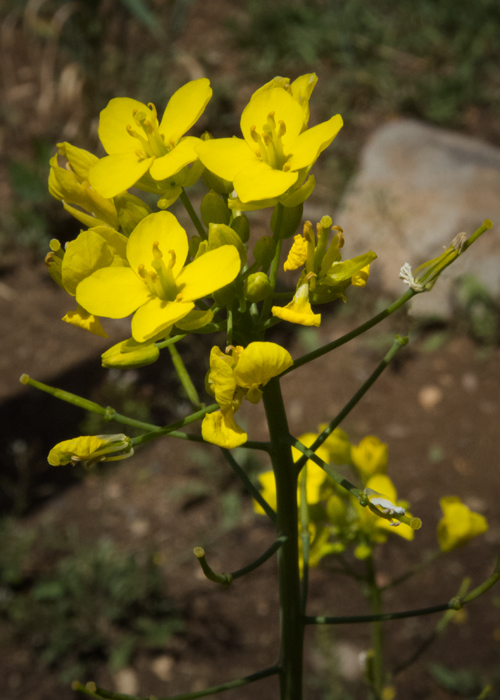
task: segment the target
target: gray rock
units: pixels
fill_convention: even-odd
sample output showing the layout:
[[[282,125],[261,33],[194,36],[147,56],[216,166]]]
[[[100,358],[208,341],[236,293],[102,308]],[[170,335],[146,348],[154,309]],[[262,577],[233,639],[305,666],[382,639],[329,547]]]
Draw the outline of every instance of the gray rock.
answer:
[[[373,280],[389,293],[400,296],[407,288],[399,278],[399,270],[406,261],[415,269],[419,264],[440,254],[451,242],[457,233],[464,231],[471,235],[487,217],[498,225],[488,231],[465,254],[444,272],[432,292],[419,295],[413,302],[413,312],[419,315],[447,317],[451,314],[450,291],[452,280],[465,273],[477,275],[496,298],[500,292],[500,149],[464,135],[409,120],[398,120],[383,126],[375,132],[363,151],[359,173],[350,184],[343,198],[335,222],[343,228],[348,256],[373,249],[380,257],[372,266]]]

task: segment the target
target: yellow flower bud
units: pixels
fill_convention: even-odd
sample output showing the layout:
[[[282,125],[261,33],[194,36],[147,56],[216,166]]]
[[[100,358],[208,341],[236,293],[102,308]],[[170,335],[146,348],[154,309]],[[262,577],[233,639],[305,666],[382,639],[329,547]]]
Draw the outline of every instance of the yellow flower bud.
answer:
[[[263,300],[268,297],[271,292],[271,287],[268,276],[263,272],[258,272],[248,276],[244,281],[243,287],[245,300],[246,299],[251,302],[258,302]]]
[[[146,366],[155,362],[159,357],[160,352],[157,346],[153,343],[139,343],[131,338],[114,345],[101,355],[102,363],[102,367],[123,369],[136,368]]]
[[[84,461],[88,463],[93,463],[101,461],[114,461],[126,458],[132,456],[134,451],[130,444],[130,438],[123,434],[115,434],[113,435],[83,436],[59,443],[49,452],[48,461],[52,466],[58,466],[65,465],[69,463],[73,464]]]

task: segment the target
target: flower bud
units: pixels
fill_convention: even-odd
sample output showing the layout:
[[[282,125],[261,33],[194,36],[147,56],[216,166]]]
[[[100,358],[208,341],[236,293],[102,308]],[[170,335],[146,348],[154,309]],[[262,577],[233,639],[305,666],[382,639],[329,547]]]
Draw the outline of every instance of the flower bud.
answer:
[[[263,300],[268,297],[272,290],[268,276],[263,272],[258,272],[248,276],[244,281],[243,286],[244,295],[245,299],[251,302],[258,302]]]
[[[280,238],[287,239],[294,235],[301,223],[303,212],[303,204],[301,203],[293,207],[283,207],[282,220],[280,230]],[[273,233],[276,231],[278,204],[274,209],[272,214],[270,227]]]
[[[121,227],[125,235],[129,236],[137,225],[147,216],[151,214],[152,212],[148,205],[139,198],[126,192],[116,196],[113,198],[117,211],[118,219]]]
[[[267,235],[258,240],[253,250],[253,253],[255,261],[264,268],[267,268],[271,263],[274,257],[276,250],[276,245],[273,239]]]
[[[121,342],[111,347],[101,355],[102,363],[103,367],[111,368],[126,369],[143,367],[153,363],[158,359],[160,352],[158,348],[154,343],[144,344],[139,343],[131,338]]]
[[[52,466],[61,466],[69,463],[74,464],[84,461],[90,464],[101,461],[116,461],[133,455],[134,451],[132,447],[130,438],[123,434],[116,434],[112,435],[83,436],[59,443],[49,452],[48,461]]]
[[[211,223],[209,226],[208,243],[209,241],[209,249],[213,250],[224,245],[232,245],[236,247],[240,256],[242,265],[246,265],[246,249],[238,234],[230,227],[224,224],[215,224]]]
[[[230,305],[234,300],[237,296],[237,292],[233,284],[229,284],[214,292],[212,296],[217,306],[222,308]]]
[[[250,235],[250,228],[247,216],[245,214],[241,214],[233,219],[230,225],[233,230],[238,234],[243,243],[247,243],[249,239]]]
[[[200,206],[200,211],[203,222],[207,227],[212,223],[215,224],[229,224],[230,216],[230,210],[220,196],[216,192],[212,190],[205,195]]]
[[[70,165],[72,170],[80,181],[88,180],[88,175],[90,168],[94,166],[99,160],[97,156],[83,149],[78,148],[67,142],[63,142],[57,144],[59,154],[66,158]]]

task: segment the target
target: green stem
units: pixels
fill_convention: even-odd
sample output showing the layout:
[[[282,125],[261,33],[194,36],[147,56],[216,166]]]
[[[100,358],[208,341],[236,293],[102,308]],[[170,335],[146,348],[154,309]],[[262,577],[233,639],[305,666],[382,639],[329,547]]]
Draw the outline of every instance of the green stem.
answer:
[[[199,409],[203,406],[200,400],[196,389],[185,366],[181,356],[174,343],[168,346],[168,347],[172,360],[174,366],[176,370],[182,385],[189,399],[194,406]]]
[[[178,342],[187,336],[187,332],[186,334],[181,334],[174,336],[171,337],[163,341],[156,343],[157,347],[160,349],[162,349],[166,347],[169,347],[174,344]]]
[[[263,497],[260,491],[252,482],[233,456],[230,451],[224,448],[221,448],[222,454],[233,470],[243,483],[252,496],[263,509],[266,514],[276,526],[276,514],[275,512]],[[244,444],[248,446],[248,441]]]
[[[307,462],[300,480],[300,534],[302,546],[303,569],[302,574],[301,603],[302,614],[305,614],[306,610],[308,594],[309,564],[310,537],[309,526],[309,512],[307,498]]]
[[[310,362],[339,347],[368,330],[379,323],[397,310],[413,297],[417,293],[410,288],[405,294],[384,310],[369,320],[340,338],[327,344],[316,350],[306,354],[294,361],[293,365],[283,372],[281,376],[286,374],[301,366]]]
[[[202,240],[207,240],[208,238],[207,234],[190,201],[188,196],[183,187],[180,198],[191,220],[200,236]]]
[[[450,602],[425,608],[392,613],[373,614],[356,616],[305,616],[305,624],[327,624],[338,625],[347,624],[370,623],[379,621],[383,622],[427,615],[446,611],[455,608],[450,607]]]
[[[254,561],[247,565],[235,571],[236,572],[218,574],[213,571],[206,560],[205,553],[202,547],[196,547],[194,550],[195,556],[197,557],[204,574],[209,580],[227,587],[235,580],[253,571],[258,568],[274,555],[285,542],[287,538],[282,536],[277,538],[273,544],[259,557]]]
[[[298,450],[309,459],[313,461],[325,471],[337,484],[341,486],[359,500],[362,506],[368,505],[368,499],[362,490],[357,488],[351,482],[325,462],[311,450],[293,436],[289,435],[287,439],[289,444]],[[296,471],[296,462],[294,465],[294,471]]]
[[[375,620],[371,622],[371,630],[373,654],[373,662],[372,666],[373,676],[371,680],[373,684],[373,690],[376,698],[380,698],[384,684],[383,640],[383,628],[381,620]],[[368,595],[371,609],[373,615],[382,615],[382,597],[381,592],[376,582],[376,576],[374,560],[371,554],[366,561],[367,573]]]
[[[436,561],[436,559],[443,553],[439,550],[436,550],[425,557],[421,562],[410,569],[403,574],[392,580],[386,585],[381,587],[381,591],[384,591],[388,589],[404,583],[415,575],[423,571]]]
[[[341,423],[371,387],[392,360],[400,348],[408,343],[408,338],[402,338],[397,335],[391,348],[384,358],[375,370],[339,413],[320,434],[311,446],[310,449],[314,452],[322,445],[329,436]],[[297,461],[297,470],[300,471],[308,458],[304,456]]]
[[[280,666],[276,665],[239,679],[208,688],[204,690],[170,696],[160,697],[155,700],[193,700],[222,692],[228,690],[240,687],[267,677],[280,673]],[[72,689],[81,692],[95,698],[107,700],[150,700],[151,696],[149,698],[132,695],[111,692],[96,686],[94,683],[89,683],[85,686],[80,683],[76,682],[72,684]]]
[[[277,532],[288,538],[278,552],[279,570],[281,645],[280,700],[301,700],[302,696],[303,635],[304,631],[300,592],[300,582],[298,560],[298,536],[297,472],[294,468],[291,450],[288,440],[289,433],[287,419],[278,378],[272,378],[264,388],[263,401],[268,423],[271,442],[270,454],[276,481],[277,509]]]
[[[280,261],[282,244],[281,231],[283,218],[284,208],[282,204],[278,203],[276,224],[273,236],[273,239],[276,244],[276,249],[274,257],[271,264],[269,278],[271,289],[270,295],[264,300],[263,306],[260,318],[261,322],[265,323],[268,319],[272,304],[274,291],[276,286],[278,270]]]

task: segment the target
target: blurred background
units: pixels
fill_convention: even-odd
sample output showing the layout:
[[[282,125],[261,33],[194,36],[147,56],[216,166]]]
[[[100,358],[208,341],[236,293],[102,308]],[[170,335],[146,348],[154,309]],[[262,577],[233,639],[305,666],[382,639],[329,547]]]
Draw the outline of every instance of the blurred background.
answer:
[[[254,559],[273,541],[272,528],[253,512],[251,500],[213,449],[204,450],[171,440],[156,443],[125,462],[93,472],[48,467],[45,456],[56,442],[78,435],[123,430],[18,384],[22,372],[142,420],[166,425],[190,412],[168,357],[135,373],[101,369],[100,352],[129,335],[127,321],[109,323],[107,342],[59,321],[68,309],[67,296],[50,280],[43,262],[50,239],[72,240],[80,227],[47,192],[48,162],[61,140],[103,155],[97,136],[99,111],[116,95],[155,103],[160,114],[172,93],[187,81],[208,76],[215,93],[195,131],[226,137],[239,132],[239,116],[254,90],[277,74],[291,78],[312,71],[320,78],[311,100],[311,125],[341,113],[345,126],[314,168],[318,184],[304,211],[314,223],[326,213],[343,226],[348,257],[370,247],[380,254],[367,290],[352,289],[347,304],[320,308],[324,318],[318,330],[278,326],[271,340],[287,344],[295,357],[347,332],[404,293],[398,269],[406,261],[415,266],[436,255],[461,229],[472,233],[487,216],[500,224],[500,5],[494,0],[424,0],[395,3],[388,0],[253,0],[234,2],[227,0],[4,0],[0,9],[0,302],[2,322],[0,367],[0,678],[4,700],[66,700],[75,696],[68,685],[76,678],[126,693],[161,696],[195,690],[244,675],[274,662],[277,655],[276,563],[271,562],[225,591],[199,576],[191,547],[204,545],[214,570],[228,570]],[[339,411],[388,350],[394,333],[409,333],[412,341],[343,425],[353,443],[370,433],[389,443],[389,475],[425,525],[413,543],[391,541],[378,553],[381,581],[388,581],[435,550],[440,497],[453,494],[489,518],[490,531],[386,596],[388,611],[447,602],[468,574],[476,585],[492,571],[499,544],[498,463],[500,296],[500,240],[495,227],[475,245],[472,264],[439,283],[431,296],[437,302],[401,312],[352,344],[289,376],[283,382],[294,434],[312,431]],[[432,636],[437,620],[420,618],[387,624],[387,660],[399,697],[420,698],[476,697],[488,683],[494,698],[500,673],[500,593],[494,589],[474,604],[411,666],[407,662]],[[358,655],[369,647],[369,629],[308,629],[306,697],[330,700],[365,697]],[[363,594],[324,567],[312,573],[310,614],[365,612]],[[198,387],[202,388],[210,346],[224,339],[198,339],[178,345]],[[276,698],[275,678],[230,693],[241,698]],[[263,413],[253,406],[243,412],[252,438],[265,439]],[[241,449],[238,458],[253,477],[269,465]],[[265,234],[269,210],[252,214],[252,226]],[[173,211],[190,231],[184,212],[174,205]],[[205,193],[201,185],[191,196],[196,204]],[[283,276],[282,289],[293,284]]]

